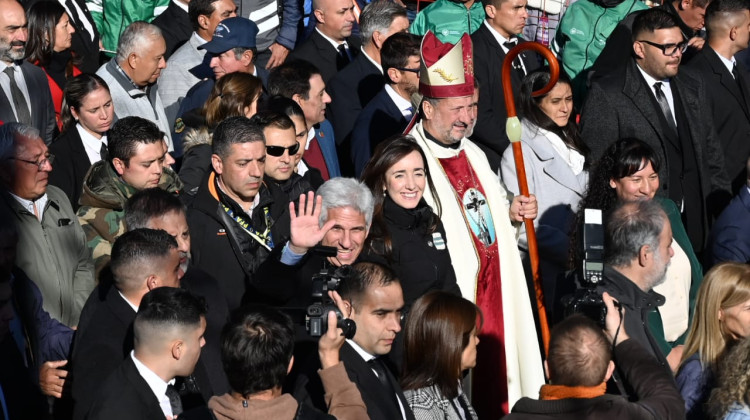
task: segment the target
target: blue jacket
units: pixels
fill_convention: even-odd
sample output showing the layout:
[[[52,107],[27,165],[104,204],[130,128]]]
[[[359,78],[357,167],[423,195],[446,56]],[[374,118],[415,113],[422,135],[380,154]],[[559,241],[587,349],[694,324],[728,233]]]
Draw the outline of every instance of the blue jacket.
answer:
[[[337,155],[336,144],[333,129],[331,123],[326,119],[315,127],[315,135],[318,140],[325,162],[327,166],[330,178],[338,177],[342,176]]]
[[[685,403],[686,417],[687,420],[695,420],[708,418],[708,414],[704,410],[703,406],[707,402],[711,392],[715,385],[715,379],[713,373],[710,368],[704,368],[697,353],[686,360],[681,367],[675,379],[678,388]]]
[[[739,192],[721,214],[715,223],[709,239],[709,261],[711,265],[726,261],[732,261],[742,263],[750,262],[750,190],[746,187],[742,187]]]

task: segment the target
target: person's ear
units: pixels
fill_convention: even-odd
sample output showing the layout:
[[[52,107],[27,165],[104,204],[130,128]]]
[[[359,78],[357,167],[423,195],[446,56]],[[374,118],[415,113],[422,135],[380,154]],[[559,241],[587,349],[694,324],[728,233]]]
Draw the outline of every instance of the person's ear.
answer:
[[[691,0],[681,0],[680,5],[680,9],[682,10],[686,10],[690,8],[692,3]]]
[[[146,281],[146,285],[149,291],[153,290],[154,289],[160,287],[160,283],[159,278],[155,275],[151,274],[153,275],[149,275]]]
[[[401,76],[402,76],[400,71],[396,69],[391,67],[386,70],[387,73],[390,80],[396,84],[400,82],[402,78]]]
[[[387,38],[384,34],[379,31],[374,31],[372,35],[372,41],[375,46],[379,51],[381,49],[384,42]]]
[[[610,360],[608,365],[607,369],[603,382],[607,382],[611,377],[613,374],[615,368],[615,364],[614,361]]]
[[[72,117],[73,117],[76,122],[78,121],[80,117],[79,114],[74,107],[70,106],[69,109]]]
[[[182,355],[184,342],[181,340],[175,340],[171,345],[171,353],[174,360],[180,360]]]
[[[721,321],[723,320],[724,312],[724,311],[721,307],[718,312],[718,320]]]
[[[733,42],[735,39],[736,41],[738,28],[735,26],[736,27],[731,27],[729,33],[729,37]]]
[[[494,18],[496,13],[496,9],[494,5],[487,5],[484,7],[486,15],[489,19],[493,19]]]
[[[322,24],[326,23],[325,22],[325,15],[322,9],[315,9],[313,12],[314,15],[318,22],[319,22]]]
[[[302,106],[301,100],[302,102],[304,99],[301,94],[295,94],[292,96],[292,100],[294,100],[298,105]]]
[[[216,154],[212,154],[211,159],[212,166],[215,172],[220,176],[223,172],[223,162],[221,158]]]
[[[209,16],[203,15],[199,15],[198,18],[198,24],[201,29],[206,30],[208,29],[209,25]]]
[[[127,57],[127,62],[130,68],[133,69],[137,68],[137,64],[139,60],[138,54],[132,53]]]
[[[424,114],[425,119],[429,120],[434,118],[435,113],[436,111],[434,106],[429,101],[425,100],[423,101],[422,102],[422,110]]]
[[[245,67],[249,67],[250,65],[253,61],[253,54],[252,50],[249,50],[249,49],[244,51],[241,57],[241,62]]]
[[[117,174],[121,176],[126,168],[126,164],[120,159],[116,157],[112,159],[112,163],[114,168],[117,173]]]
[[[633,44],[633,50],[637,58],[642,59],[646,58],[645,57],[644,51],[644,47],[642,43],[636,40]]]
[[[292,356],[289,362],[287,370],[287,374],[289,374],[291,371],[293,367],[294,363],[294,356]]]
[[[610,179],[609,182],[610,187],[614,189],[616,188],[616,183],[614,179]]]
[[[653,251],[649,245],[644,245],[639,248],[638,254],[638,258],[639,266],[646,267],[650,265],[653,259]]]
[[[348,300],[342,300],[345,310],[345,316],[346,318],[350,318],[353,312],[353,306],[352,306],[350,301]]]

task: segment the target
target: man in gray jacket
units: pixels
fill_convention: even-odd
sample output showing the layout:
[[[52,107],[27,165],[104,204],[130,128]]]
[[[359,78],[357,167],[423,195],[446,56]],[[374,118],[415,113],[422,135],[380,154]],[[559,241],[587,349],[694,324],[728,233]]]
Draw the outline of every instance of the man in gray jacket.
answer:
[[[59,188],[47,185],[48,175],[51,170],[54,156],[50,154],[37,129],[17,123],[9,123],[0,127],[0,179],[7,190],[2,194],[0,205],[6,207],[12,215],[17,227],[19,239],[17,250],[16,263],[41,290],[44,310],[61,323],[71,327],[77,325],[82,307],[95,284],[91,254],[86,244],[84,233],[67,197]]]

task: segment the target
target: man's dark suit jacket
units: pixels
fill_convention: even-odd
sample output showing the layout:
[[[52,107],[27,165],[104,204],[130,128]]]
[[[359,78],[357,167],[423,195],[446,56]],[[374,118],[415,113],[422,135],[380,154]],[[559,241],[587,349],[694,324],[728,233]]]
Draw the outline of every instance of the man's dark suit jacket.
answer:
[[[313,64],[318,68],[325,83],[328,83],[331,78],[339,71],[343,69],[348,63],[343,61],[335,48],[317,30],[313,30],[310,38],[292,51],[289,58],[305,60]],[[355,58],[360,52],[361,42],[359,38],[355,37],[350,37],[346,39],[351,55]]]
[[[327,90],[332,99],[327,109],[329,119],[332,124],[338,145],[347,144],[350,140],[355,121],[362,110],[382,89],[385,84],[384,77],[379,69],[367,58],[365,54],[361,53],[348,65],[331,79],[328,85]]]
[[[79,204],[78,202],[82,191],[83,182],[86,174],[91,165],[78,131],[74,125],[55,139],[49,147],[49,152],[55,156],[53,168],[49,175],[49,183],[60,188],[69,198],[74,211],[77,211]]]
[[[175,3],[174,1],[170,1],[169,5],[164,12],[154,19],[151,23],[160,28],[166,44],[166,52],[164,56],[166,62],[173,52],[189,39],[193,31],[191,22],[188,13]]]
[[[645,82],[634,60],[619,70],[592,83],[582,112],[581,127],[581,137],[591,150],[591,161],[595,162],[616,139],[635,138],[642,140],[651,146],[661,161],[659,172],[661,183],[658,194],[668,197],[668,181],[672,168],[667,158],[667,145],[669,141],[662,124],[663,115],[658,107],[651,89]],[[701,81],[683,71],[669,81],[672,91],[677,90],[686,116],[692,149],[684,152],[685,157],[695,158],[703,201],[703,215],[707,215],[706,202],[710,195],[719,196],[729,195],[730,185],[724,169],[724,158],[712,122],[709,118],[708,102]],[[703,217],[703,232],[708,233],[708,217]]]
[[[99,392],[99,396],[93,404],[86,420],[130,420],[134,419],[145,420],[164,420],[165,416],[160,406],[159,401],[145,380],[138,371],[132,359],[129,354],[123,361],[119,361],[119,365],[107,378],[102,385]]]
[[[491,167],[496,171],[500,166],[502,155],[504,151],[510,143],[506,135],[505,124],[507,117],[502,84],[501,70],[506,54],[484,22],[471,36],[473,44],[475,77],[479,85],[479,101],[477,121],[471,138],[486,154]],[[534,53],[524,52],[519,55],[522,60],[528,74],[539,67],[539,62]],[[518,98],[522,79],[516,71],[511,71],[511,79],[515,98]]]
[[[704,268],[708,270],[712,265],[727,261],[742,263],[750,263],[750,192],[746,186],[740,189],[739,193],[730,203],[722,213],[713,226],[709,243],[710,249],[709,266]]]
[[[370,158],[375,147],[381,142],[389,137],[401,133],[406,127],[408,122],[386,91],[384,87],[364,108],[354,124],[351,137],[351,156],[354,166],[355,176],[359,177]]]
[[[346,342],[340,350],[340,360],[343,362],[350,380],[356,384],[367,408],[368,414],[371,420],[395,420],[403,418],[399,408],[392,397],[387,394],[374,372],[364,359]],[[414,415],[404,397],[398,382],[389,370],[385,370],[391,381],[404,409],[407,420],[414,420]]]
[[[40,68],[24,60],[16,63],[20,65],[29,94],[30,102],[29,104],[33,127],[39,130],[41,136],[45,143],[50,144],[54,138],[57,127],[54,107],[46,73]],[[0,121],[5,123],[17,121],[11,105],[12,98],[10,93],[0,89]],[[17,77],[17,82],[20,82]]]
[[[746,185],[746,165],[747,159],[750,155],[750,112],[747,101],[750,100],[750,74],[742,63],[737,62],[737,70],[739,74],[739,84],[721,60],[715,51],[706,43],[703,49],[687,64],[681,67],[680,71],[691,71],[698,78],[702,79],[709,107],[720,145],[723,151],[726,172],[732,182],[732,191],[734,195]]]

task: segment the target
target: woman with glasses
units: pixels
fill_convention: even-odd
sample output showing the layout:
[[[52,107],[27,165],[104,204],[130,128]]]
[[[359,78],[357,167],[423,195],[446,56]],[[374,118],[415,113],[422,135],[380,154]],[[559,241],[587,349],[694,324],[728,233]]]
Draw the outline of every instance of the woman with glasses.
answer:
[[[183,115],[182,120],[186,127],[183,142],[184,153],[179,175],[184,184],[184,191],[190,195],[195,194],[199,185],[205,174],[209,171],[211,164],[211,141],[213,131],[218,124],[225,119],[234,116],[244,116],[250,119],[257,111],[257,104],[262,92],[262,84],[259,78],[246,73],[236,72],[225,75],[216,82],[204,106]]]
[[[98,161],[107,159],[107,134],[113,122],[114,116],[114,107],[107,84],[98,75],[85,73],[68,81],[64,93],[64,104],[62,110],[62,133],[49,147],[50,152],[58,157],[49,176],[49,183],[62,189],[70,199],[72,207],[77,210],[79,206],[78,202],[85,176],[91,166]]]
[[[534,220],[539,252],[541,276],[544,282],[547,310],[552,313],[557,276],[567,270],[570,235],[579,201],[583,196],[588,180],[586,160],[588,149],[580,139],[574,117],[572,85],[570,80],[562,71],[556,84],[548,94],[533,97],[532,92],[543,88],[550,80],[549,69],[530,73],[522,82],[519,101],[519,112],[522,122],[521,142],[530,193],[537,196],[540,215]],[[520,194],[512,147],[508,147],[502,156],[501,167],[502,178],[509,191],[516,195]],[[523,250],[527,248],[525,229],[521,234],[519,245]]]

